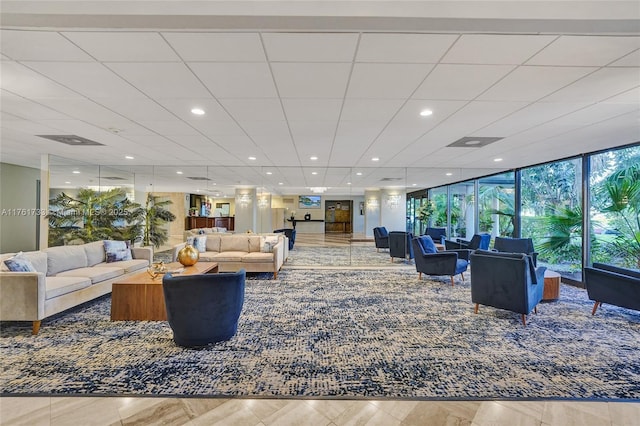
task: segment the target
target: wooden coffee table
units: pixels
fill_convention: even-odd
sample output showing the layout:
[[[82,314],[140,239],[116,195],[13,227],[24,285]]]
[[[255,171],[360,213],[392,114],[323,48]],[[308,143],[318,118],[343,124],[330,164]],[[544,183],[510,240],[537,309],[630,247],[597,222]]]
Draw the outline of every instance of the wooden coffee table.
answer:
[[[112,286],[111,315],[111,321],[126,320],[166,321],[166,311],[162,283],[162,274],[153,279],[146,270],[133,275],[119,282],[114,282]],[[217,273],[219,264],[212,262],[199,262],[192,266],[186,267],[179,275],[190,275],[208,273]],[[182,268],[182,264],[176,263],[166,264],[168,270],[174,270]]]
[[[544,285],[543,296],[542,300],[547,301],[554,301],[559,298],[560,290],[561,275],[555,271],[551,271],[547,269],[544,275]]]

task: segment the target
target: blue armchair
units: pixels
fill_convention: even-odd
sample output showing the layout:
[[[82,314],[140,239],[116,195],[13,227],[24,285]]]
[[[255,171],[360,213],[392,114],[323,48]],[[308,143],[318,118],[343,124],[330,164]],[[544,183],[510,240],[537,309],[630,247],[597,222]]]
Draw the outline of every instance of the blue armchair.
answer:
[[[389,245],[391,261],[392,263],[394,258],[413,259],[414,255],[411,243],[412,237],[413,239],[413,234],[407,232],[399,231],[390,231],[389,234]]]
[[[451,280],[451,285],[454,286],[454,276],[460,273],[464,282],[464,277],[463,273],[467,270],[468,262],[464,259],[460,259],[461,255],[468,257],[469,250],[460,250],[442,251],[438,252],[431,237],[426,235],[413,238],[412,242],[415,258],[416,271],[419,272],[419,279],[422,279],[422,273],[429,275],[449,275]]]
[[[446,239],[446,228],[441,228],[427,227],[424,234],[422,235],[427,235],[431,237],[433,241],[439,243],[444,244],[444,240]]]
[[[593,316],[596,312],[598,307],[605,303],[611,304],[617,306],[640,311],[640,271],[599,263],[594,263],[592,267],[585,267],[584,272],[584,277],[589,299],[595,301],[592,311]]]
[[[519,238],[497,237],[496,236],[493,249],[499,252],[516,253],[523,253],[532,256],[534,266],[537,266],[537,253],[534,248],[533,242],[531,238]]]
[[[168,322],[173,332],[173,339],[177,345],[187,347],[197,347],[229,339],[236,334],[239,317],[243,307],[245,286],[245,269],[232,273],[217,273],[193,275],[175,276],[168,274],[164,276],[162,282]]]
[[[389,233],[385,227],[374,227],[373,230],[374,238],[375,242],[375,246],[378,252],[380,248],[389,248]]]
[[[284,233],[286,237],[287,236],[288,240],[289,250],[292,250],[294,246],[296,237],[296,230],[294,229],[287,228],[283,228],[281,229],[277,229],[272,232],[277,233]]]
[[[466,241],[458,238],[454,241],[450,240],[445,240],[445,249],[447,250],[462,249],[475,250],[479,249],[488,251],[491,239],[491,235],[487,233],[482,234],[474,234],[470,241]],[[469,257],[464,259],[469,260]]]
[[[537,313],[536,305],[542,300],[544,285],[544,274],[546,267],[535,268],[531,256],[521,253],[504,253],[481,250],[476,250],[471,255],[471,291],[472,301],[475,305],[475,311],[477,315],[480,304],[497,308],[513,311],[521,314],[522,323],[526,326],[526,316],[533,310]]]

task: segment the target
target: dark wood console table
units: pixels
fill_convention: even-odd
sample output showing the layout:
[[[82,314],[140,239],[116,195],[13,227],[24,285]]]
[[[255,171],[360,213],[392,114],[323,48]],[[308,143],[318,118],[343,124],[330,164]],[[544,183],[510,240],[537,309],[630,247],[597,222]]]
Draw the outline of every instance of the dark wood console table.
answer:
[[[194,216],[186,217],[185,224],[185,230],[200,228],[204,228],[223,227],[230,231],[234,231],[234,217],[208,217]]]

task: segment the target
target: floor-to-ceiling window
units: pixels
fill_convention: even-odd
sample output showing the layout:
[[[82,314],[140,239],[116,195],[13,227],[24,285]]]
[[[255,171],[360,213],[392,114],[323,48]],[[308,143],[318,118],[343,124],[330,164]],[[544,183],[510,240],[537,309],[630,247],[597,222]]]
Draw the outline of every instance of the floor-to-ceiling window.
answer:
[[[640,268],[640,145],[622,149],[609,151],[591,156],[591,171],[589,180],[591,209],[590,213],[591,225],[590,234],[591,248],[590,252],[591,262],[602,262],[625,267]]]
[[[582,167],[580,157],[522,169],[521,174],[521,236],[532,238],[538,255],[539,263],[564,274],[580,273],[582,266],[582,183]]]
[[[451,227],[449,236],[452,238],[470,239],[475,232],[474,181],[461,182],[451,186],[450,198],[451,218]]]
[[[515,201],[514,194],[515,196],[514,172],[508,172],[486,177],[479,179],[478,204],[478,228],[481,233],[487,233],[491,234],[493,238],[497,236],[512,236],[514,231]]]
[[[429,190],[429,199],[431,200],[434,211],[431,217],[429,226],[434,227],[439,227],[448,228],[448,213],[449,209],[448,192],[446,185],[445,187],[440,187]],[[448,231],[447,235],[450,235]]]

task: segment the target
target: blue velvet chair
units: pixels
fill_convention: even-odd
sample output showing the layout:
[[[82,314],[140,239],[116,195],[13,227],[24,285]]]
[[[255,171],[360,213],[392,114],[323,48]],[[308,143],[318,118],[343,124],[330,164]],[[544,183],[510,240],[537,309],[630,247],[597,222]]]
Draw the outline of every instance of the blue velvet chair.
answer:
[[[283,228],[281,229],[277,229],[272,232],[277,233],[284,233],[286,237],[287,236],[288,240],[289,250],[292,250],[294,246],[296,237],[296,231],[295,229],[287,228]]]
[[[602,303],[606,303],[621,307],[640,311],[640,271],[599,263],[595,263],[590,267],[584,267],[584,277],[589,299],[595,301],[592,311],[592,315],[595,315],[597,309]]]
[[[468,250],[437,251],[432,238],[427,235],[423,235],[413,238],[412,242],[415,258],[416,271],[419,272],[419,279],[422,279],[422,273],[429,275],[449,275],[451,280],[451,285],[454,286],[454,276],[460,273],[464,282],[464,273],[467,269],[468,263],[465,259],[461,259],[460,256],[468,256]]]
[[[385,227],[374,227],[373,230],[375,245],[378,253],[380,248],[384,248],[389,249],[389,233]]]
[[[400,231],[390,231],[389,234],[389,250],[392,263],[394,258],[413,259],[414,255],[411,242],[413,235],[412,233]]]
[[[474,234],[470,241],[466,241],[459,238],[454,241],[450,240],[445,240],[445,250],[464,249],[472,250],[471,251],[479,249],[488,251],[491,239],[491,235],[487,233],[482,234]],[[470,260],[467,257],[466,260]]]
[[[427,227],[423,235],[427,235],[431,237],[434,242],[443,244],[447,237],[446,234],[446,228],[431,227]]]
[[[518,238],[500,237],[496,237],[494,243],[494,250],[499,252],[516,253],[522,253],[530,255],[532,258],[535,266],[537,266],[537,253],[534,248],[533,242],[531,238]]]
[[[521,314],[522,323],[526,326],[526,316],[533,310],[537,313],[536,305],[542,300],[544,285],[544,277],[545,267],[535,268],[531,256],[521,253],[502,253],[493,251],[477,250],[471,253],[471,293],[472,301],[475,305],[475,313],[478,314],[479,304],[512,311]]]
[[[177,275],[165,274],[162,282],[168,322],[173,332],[173,339],[177,345],[187,347],[198,347],[229,339],[235,335],[244,300],[246,270],[242,269],[234,273],[216,273],[192,275]]]

